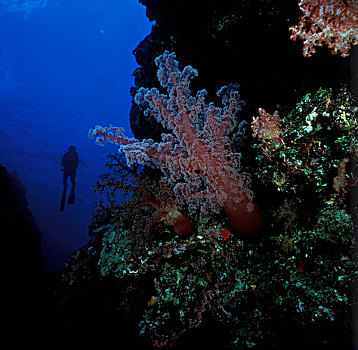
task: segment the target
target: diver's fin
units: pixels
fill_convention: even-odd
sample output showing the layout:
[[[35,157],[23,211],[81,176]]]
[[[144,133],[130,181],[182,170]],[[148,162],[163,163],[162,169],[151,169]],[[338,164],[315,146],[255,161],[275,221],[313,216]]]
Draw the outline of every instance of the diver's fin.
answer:
[[[61,201],[60,207],[59,211],[60,210],[61,213],[62,211],[63,213],[65,204],[66,196],[67,186],[65,186],[63,190]]]
[[[74,186],[73,186],[70,193],[68,200],[68,204],[74,204],[75,202],[75,195]]]

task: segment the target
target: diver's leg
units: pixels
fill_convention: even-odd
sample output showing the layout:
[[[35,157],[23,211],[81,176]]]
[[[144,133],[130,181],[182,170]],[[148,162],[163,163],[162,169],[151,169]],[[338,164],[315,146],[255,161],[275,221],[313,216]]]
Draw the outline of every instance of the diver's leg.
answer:
[[[76,173],[74,172],[73,171],[70,175],[70,177],[72,185],[71,191],[68,199],[68,204],[74,204],[75,202],[75,177]]]
[[[75,171],[71,173],[70,176],[72,187],[76,186],[75,185],[76,172]]]
[[[64,171],[63,174],[63,184],[64,186],[62,195],[61,200],[60,208],[60,212],[63,212],[64,210],[65,202],[66,198],[67,186],[67,179],[69,175],[68,173]]]
[[[64,172],[63,175],[63,184],[66,189],[67,187],[67,179],[69,176],[70,175],[66,172]]]

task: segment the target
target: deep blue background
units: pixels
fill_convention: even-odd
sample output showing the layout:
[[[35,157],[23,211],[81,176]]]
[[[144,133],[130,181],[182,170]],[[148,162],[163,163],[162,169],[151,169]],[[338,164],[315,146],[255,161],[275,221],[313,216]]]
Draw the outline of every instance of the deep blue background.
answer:
[[[94,140],[87,138],[88,130],[98,124],[124,126],[127,135],[132,136],[129,125],[130,94],[128,89],[134,85],[132,74],[137,65],[131,51],[149,33],[151,25],[145,15],[145,8],[135,0],[42,0],[12,1],[0,0],[0,163],[12,171],[16,171],[28,189],[28,200],[37,225],[42,233],[42,243],[43,253],[47,259],[47,268],[54,271],[60,271],[72,250],[78,249],[88,241],[88,227],[97,197],[90,186],[105,169],[104,165],[106,154],[118,150],[114,145],[96,146]],[[77,172],[76,205],[66,206],[63,213],[58,212],[62,190],[61,157],[71,144],[76,146],[80,159],[80,166]]]

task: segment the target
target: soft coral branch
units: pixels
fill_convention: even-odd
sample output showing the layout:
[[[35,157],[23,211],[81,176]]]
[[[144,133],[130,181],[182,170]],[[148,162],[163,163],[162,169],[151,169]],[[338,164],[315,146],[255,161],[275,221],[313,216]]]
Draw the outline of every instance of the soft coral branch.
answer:
[[[309,57],[316,52],[315,46],[322,46],[324,42],[334,53],[340,53],[343,57],[348,56],[351,46],[358,45],[358,5],[356,0],[301,0],[298,4],[302,12],[302,16],[298,25],[290,27],[292,41],[298,38],[303,40],[303,55]]]
[[[250,188],[250,177],[241,171],[240,154],[233,151],[232,146],[232,141],[229,135],[233,130],[236,123],[237,114],[243,103],[239,98],[239,94],[235,86],[221,88],[217,93],[222,99],[223,107],[216,107],[211,103],[206,105],[205,100],[206,90],[200,90],[195,97],[191,96],[189,85],[191,79],[197,75],[197,71],[189,65],[180,71],[174,54],[165,53],[156,59],[155,63],[159,66],[158,75],[159,82],[167,91],[167,95],[162,94],[156,89],[140,88],[135,97],[135,102],[140,105],[147,105],[145,115],[153,117],[165,127],[173,132],[169,134],[162,134],[162,142],[155,142],[150,139],[141,141],[124,137],[123,129],[113,127],[107,128],[97,127],[90,131],[90,136],[97,137],[97,141],[101,144],[108,141],[121,145],[120,150],[124,152],[129,165],[136,163],[149,165],[161,169],[165,177],[165,181],[172,186],[177,199],[189,205],[189,209],[201,209],[202,218],[206,216],[211,209],[217,213],[222,206],[228,217],[233,230],[243,237],[251,237],[257,234],[262,228],[262,216],[254,200]]]

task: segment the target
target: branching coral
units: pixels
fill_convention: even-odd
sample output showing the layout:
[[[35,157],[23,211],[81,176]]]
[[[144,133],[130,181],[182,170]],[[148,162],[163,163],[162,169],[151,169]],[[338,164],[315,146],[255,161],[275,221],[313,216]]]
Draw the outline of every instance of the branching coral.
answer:
[[[298,4],[303,14],[298,25],[290,27],[292,40],[299,38],[304,40],[303,55],[309,57],[316,52],[315,46],[322,46],[324,42],[335,54],[339,53],[343,56],[349,56],[350,47],[358,44],[358,6],[356,0],[301,0]]]
[[[282,133],[280,126],[281,121],[279,115],[276,110],[273,115],[271,115],[261,108],[259,108],[259,116],[253,117],[253,121],[251,123],[251,127],[253,132],[253,136],[261,140],[277,140]]]
[[[191,79],[197,75],[197,71],[189,65],[180,71],[174,54],[166,52],[155,60],[159,69],[157,74],[160,84],[167,89],[168,95],[160,94],[156,88],[148,89],[141,87],[135,97],[136,103],[140,105],[149,105],[144,114],[152,116],[166,128],[172,130],[172,134],[162,134],[162,142],[157,143],[150,139],[141,141],[124,136],[122,128],[96,126],[95,130],[90,130],[90,136],[97,137],[97,142],[103,145],[107,140],[116,144],[121,144],[120,150],[124,152],[129,166],[135,162],[159,168],[164,173],[166,182],[173,186],[173,190],[177,199],[188,204],[191,210],[200,208],[202,217],[206,217],[211,210],[217,212],[223,207],[229,219],[232,229],[243,237],[253,237],[262,229],[262,216],[259,209],[253,199],[253,195],[250,189],[250,176],[241,171],[240,154],[234,152],[232,148],[232,141],[229,134],[235,126],[237,114],[243,103],[239,98],[239,92],[232,87],[222,87],[217,94],[222,98],[223,108],[215,107],[213,103],[205,104],[206,90],[200,90],[195,97],[191,96],[189,85]]]
[[[171,192],[163,181],[159,181],[159,184],[155,184],[154,181],[143,175],[138,166],[131,167],[126,164],[122,154],[108,156],[109,161],[106,164],[111,172],[100,176],[100,180],[96,182],[94,187],[96,192],[106,198],[98,203],[98,207],[102,210],[109,210],[112,214],[117,213],[116,217],[120,221],[128,221],[133,225],[145,224],[144,234],[146,238],[150,228],[158,223],[163,222],[167,225],[171,226],[174,232],[182,237],[190,235],[193,230],[193,225],[191,219],[180,210],[180,206],[173,200]],[[155,209],[155,214],[148,216],[143,215],[143,211],[139,211],[138,208],[148,206]]]

